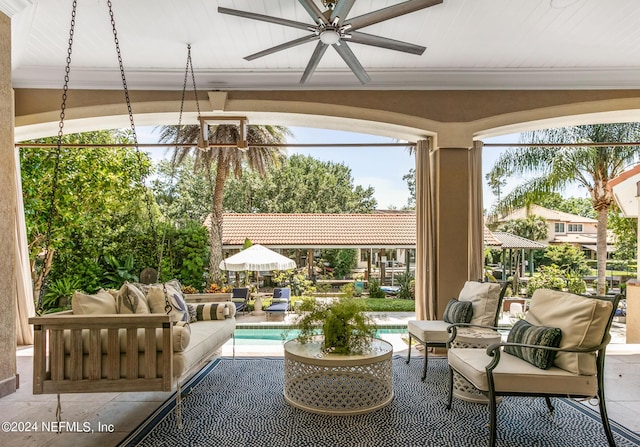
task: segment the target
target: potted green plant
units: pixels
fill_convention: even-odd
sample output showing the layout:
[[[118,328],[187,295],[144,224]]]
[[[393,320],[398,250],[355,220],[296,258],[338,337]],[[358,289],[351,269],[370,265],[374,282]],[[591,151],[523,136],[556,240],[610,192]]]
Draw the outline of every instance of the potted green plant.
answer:
[[[373,321],[365,312],[363,300],[345,297],[328,303],[320,303],[304,300],[301,306],[301,315],[292,329],[297,329],[299,333],[297,340],[303,344],[320,340],[324,351],[339,354],[359,354],[366,352],[376,334],[377,327]]]

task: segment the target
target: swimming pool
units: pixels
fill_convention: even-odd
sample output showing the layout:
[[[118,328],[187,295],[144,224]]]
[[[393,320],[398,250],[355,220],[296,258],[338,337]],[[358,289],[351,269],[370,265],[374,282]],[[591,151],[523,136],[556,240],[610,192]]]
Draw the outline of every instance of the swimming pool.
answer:
[[[283,333],[287,331],[287,327],[264,328],[266,327],[244,327],[240,326],[235,329],[235,340],[237,344],[266,345],[283,344]],[[384,327],[379,327],[376,336],[379,337],[389,334],[407,334],[407,326],[386,326]],[[289,340],[297,337],[299,331],[295,330],[289,330],[285,340]]]

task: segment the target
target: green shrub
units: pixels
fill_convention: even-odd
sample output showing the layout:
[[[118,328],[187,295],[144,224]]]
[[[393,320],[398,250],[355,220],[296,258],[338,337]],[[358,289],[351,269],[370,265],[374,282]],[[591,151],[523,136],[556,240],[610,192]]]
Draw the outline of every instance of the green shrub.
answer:
[[[380,282],[379,280],[374,278],[369,280],[369,297],[372,298],[385,298],[386,294],[382,290],[380,287]]]
[[[406,272],[404,272],[395,276],[395,280],[400,288],[397,295],[398,298],[403,299],[411,300],[415,299],[415,281],[413,275]]]
[[[541,264],[547,266],[555,265],[565,272],[574,272],[581,275],[586,275],[590,273],[590,268],[587,263],[584,253],[578,248],[570,244],[564,243],[565,244],[551,245],[545,249],[543,258]]]
[[[71,299],[75,291],[81,289],[81,283],[79,279],[66,277],[52,281],[47,287],[47,289],[43,296],[42,303],[42,309],[43,313],[50,313],[68,309],[71,303]]]
[[[586,291],[586,283],[581,276],[575,273],[569,273],[566,278],[567,290],[572,293],[579,294],[584,294]]]
[[[529,280],[527,284],[527,293],[530,297],[535,290],[542,288],[561,290],[564,288],[566,283],[564,273],[559,267],[555,265],[549,266],[540,266],[537,271]]]

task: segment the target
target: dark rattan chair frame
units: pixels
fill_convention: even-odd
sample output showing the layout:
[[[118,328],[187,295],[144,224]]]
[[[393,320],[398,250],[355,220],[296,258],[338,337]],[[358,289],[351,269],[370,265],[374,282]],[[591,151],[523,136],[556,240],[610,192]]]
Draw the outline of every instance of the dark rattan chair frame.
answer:
[[[446,342],[440,342],[425,340],[423,340],[414,334],[408,332],[408,339],[409,345],[406,363],[409,364],[411,357],[411,350],[412,340],[415,339],[418,343],[424,345],[424,359],[421,380],[424,381],[426,377],[428,366],[428,352],[429,348],[446,348],[449,344]],[[511,283],[499,281],[501,288],[496,313],[494,318],[493,325],[497,327],[500,316],[502,310],[503,302],[507,287]]]
[[[615,447],[615,443],[608,418],[605,401],[604,382],[605,350],[610,340],[610,330],[621,295],[613,297],[607,296],[586,296],[589,298],[610,301],[613,305],[601,343],[592,349],[564,349],[526,344],[505,342],[493,344],[487,348],[487,354],[493,358],[486,367],[489,391],[484,393],[489,400],[490,418],[490,432],[489,447],[495,447],[497,437],[497,396],[515,396],[544,397],[548,409],[552,413],[554,408],[551,402],[551,397],[578,398],[590,398],[594,396],[580,395],[572,395],[552,393],[508,392],[500,392],[495,390],[493,372],[500,362],[500,354],[505,346],[513,346],[528,347],[560,352],[588,353],[596,352],[596,367],[597,395],[602,424],[610,447]],[[453,397],[454,368],[449,365],[449,388],[447,409],[451,409]],[[474,326],[476,325],[456,324],[448,328],[452,334],[449,340],[448,345],[455,339],[457,327]]]

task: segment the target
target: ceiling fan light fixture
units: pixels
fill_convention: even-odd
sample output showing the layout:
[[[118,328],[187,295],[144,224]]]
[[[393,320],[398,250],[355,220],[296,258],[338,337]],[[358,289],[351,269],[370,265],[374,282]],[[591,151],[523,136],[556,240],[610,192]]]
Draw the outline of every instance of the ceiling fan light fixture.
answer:
[[[325,30],[320,33],[320,41],[325,44],[327,45],[331,45],[336,44],[338,43],[340,39],[340,35],[337,31],[333,30]]]

